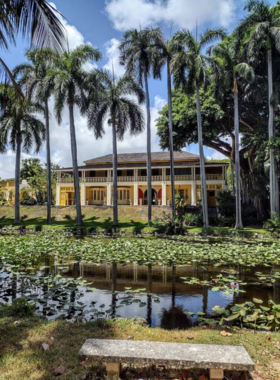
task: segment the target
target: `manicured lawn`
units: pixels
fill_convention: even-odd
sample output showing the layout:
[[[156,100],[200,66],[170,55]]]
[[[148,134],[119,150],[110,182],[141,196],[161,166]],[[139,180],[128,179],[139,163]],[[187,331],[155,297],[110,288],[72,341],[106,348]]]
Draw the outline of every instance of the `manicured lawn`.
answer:
[[[280,378],[280,356],[279,347],[280,333],[267,333],[248,331],[231,332],[232,336],[222,337],[221,330],[211,329],[193,328],[187,331],[172,330],[168,331],[158,328],[152,329],[147,327],[136,325],[133,321],[120,319],[115,321],[104,321],[72,324],[62,321],[49,322],[41,318],[28,318],[16,321],[12,318],[2,317],[0,321],[0,353],[0,380],[23,380],[54,379],[53,370],[59,366],[65,366],[65,373],[58,378],[67,380],[82,379],[98,379],[96,366],[92,368],[92,363],[78,363],[77,354],[86,338],[111,339],[126,339],[131,336],[136,340],[142,340],[191,343],[198,343],[228,345],[243,345],[254,360],[257,370],[252,373],[254,379],[276,380]],[[49,344],[50,349],[44,352],[42,347],[43,342]],[[191,334],[195,339],[189,340],[187,336]]]
[[[149,231],[156,231],[155,227],[147,227],[147,207],[119,206],[119,224],[118,229],[122,229],[130,231],[140,231],[144,232]],[[112,207],[87,206],[82,208],[82,213],[84,216],[84,228],[103,230],[112,228]],[[21,206],[22,225],[28,228],[42,227],[42,229],[50,229],[46,222],[46,207],[42,206]],[[69,206],[67,207],[52,207],[52,213],[54,220],[51,229],[76,228],[75,220],[76,214],[75,207]],[[233,228],[227,227],[211,227],[207,232],[209,234],[216,234],[220,235],[227,234],[232,235],[234,230],[238,234],[246,234],[253,235],[257,233],[264,236],[268,232],[260,227],[247,227],[241,231],[237,231]],[[14,208],[10,206],[0,206],[0,227],[9,226],[13,226]],[[170,207],[153,207],[153,219],[162,216],[163,211],[170,212]],[[206,232],[202,227],[186,227],[186,231],[193,234]]]

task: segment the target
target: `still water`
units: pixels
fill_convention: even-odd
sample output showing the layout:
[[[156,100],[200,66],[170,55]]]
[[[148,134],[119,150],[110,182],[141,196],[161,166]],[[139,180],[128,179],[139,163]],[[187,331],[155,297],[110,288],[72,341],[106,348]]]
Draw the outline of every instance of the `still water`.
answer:
[[[160,326],[165,329],[185,329],[198,323],[196,315],[190,316],[184,312],[204,312],[206,317],[211,317],[213,307],[218,306],[227,308],[256,298],[262,299],[265,306],[270,299],[280,304],[279,280],[272,285],[268,286],[257,285],[255,272],[270,273],[274,271],[279,271],[279,268],[256,267],[252,268],[240,267],[214,267],[209,264],[186,266],[141,266],[137,264],[106,264],[97,266],[89,263],[75,262],[69,261],[56,266],[47,257],[44,262],[37,266],[26,269],[26,279],[21,272],[21,278],[13,278],[10,282],[6,272],[0,273],[0,280],[2,276],[2,294],[0,286],[0,298],[9,303],[15,298],[24,296],[24,291],[32,300],[39,300],[37,304],[37,311],[51,319],[63,314],[67,319],[79,315],[83,312],[86,319],[115,317],[132,318],[136,316],[144,318],[149,326],[154,327]],[[236,278],[248,284],[246,285],[237,284],[236,292],[225,294],[221,291],[213,291],[207,286],[185,284],[183,278],[197,277],[201,280],[211,280],[221,273],[226,276],[229,272],[234,274]],[[61,297],[52,293],[64,292],[60,288],[37,284],[37,279],[52,277],[59,275],[64,279],[79,279],[87,281],[87,287],[79,284],[76,289],[68,290],[64,295],[65,299],[69,298],[67,313],[63,313],[63,307],[59,304]],[[35,280],[33,288],[28,282],[30,278]],[[45,312],[50,304],[52,313]],[[245,290],[244,294],[238,290]],[[44,303],[39,301],[44,298]],[[95,310],[92,314],[89,310]],[[25,287],[23,292],[22,283]],[[86,290],[89,285],[90,289]]]

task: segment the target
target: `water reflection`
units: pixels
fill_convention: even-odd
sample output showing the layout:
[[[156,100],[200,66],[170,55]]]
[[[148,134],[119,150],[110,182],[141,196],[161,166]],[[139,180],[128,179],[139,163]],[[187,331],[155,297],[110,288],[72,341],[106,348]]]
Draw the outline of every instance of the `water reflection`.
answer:
[[[136,316],[144,318],[149,326],[154,327],[159,326],[165,329],[185,329],[197,323],[197,316],[190,316],[185,313],[186,311],[194,313],[203,312],[207,316],[211,316],[213,306],[229,307],[236,303],[240,303],[257,298],[263,299],[265,306],[269,299],[273,299],[276,303],[280,304],[279,287],[279,280],[269,287],[264,287],[253,285],[256,280],[255,272],[269,273],[271,268],[260,267],[248,268],[238,265],[234,267],[221,267],[217,268],[206,262],[201,266],[195,264],[187,266],[154,266],[150,264],[146,266],[135,264],[110,264],[96,265],[88,263],[70,261],[54,265],[53,259],[47,257],[29,272],[37,276],[34,281],[39,290],[36,279],[44,279],[58,274],[67,279],[77,279],[81,277],[93,286],[96,290],[85,292],[86,288],[82,286],[71,286],[64,294],[48,299],[48,294],[53,291],[50,287],[48,281],[42,282],[41,289],[37,292],[46,300],[40,307],[42,314],[50,318],[54,318],[66,311],[66,317],[70,318],[82,314],[81,304],[85,310],[96,310],[94,316],[114,318],[118,317],[131,318]],[[225,275],[231,271],[235,271],[235,276],[248,285],[239,285],[239,290],[246,290],[245,294],[239,291],[227,294],[211,291],[208,286],[185,284],[182,277],[194,277],[207,281],[225,271]],[[21,290],[22,280],[13,275],[4,297],[0,294],[0,299],[10,302],[16,298],[22,296]],[[69,307],[59,306],[60,297],[69,299],[66,303]],[[56,313],[49,314],[49,304],[55,305]],[[89,312],[86,317],[92,318]],[[44,264],[43,270],[39,268]],[[273,270],[277,271],[276,266]]]

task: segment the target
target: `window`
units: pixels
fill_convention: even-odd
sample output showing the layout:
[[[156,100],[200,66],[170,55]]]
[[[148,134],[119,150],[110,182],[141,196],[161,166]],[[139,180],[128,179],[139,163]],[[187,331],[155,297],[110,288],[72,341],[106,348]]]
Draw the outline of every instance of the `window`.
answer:
[[[215,197],[215,191],[209,191],[209,197]]]
[[[122,170],[117,170],[117,176],[122,176]]]
[[[132,170],[127,170],[127,176],[133,177],[134,175],[134,171]]]

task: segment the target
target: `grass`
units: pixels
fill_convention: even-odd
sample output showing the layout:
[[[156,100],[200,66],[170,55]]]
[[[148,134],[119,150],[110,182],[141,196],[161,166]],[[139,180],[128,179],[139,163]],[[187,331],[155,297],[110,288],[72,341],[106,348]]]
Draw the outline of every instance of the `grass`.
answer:
[[[257,370],[251,374],[254,379],[264,379],[275,380],[280,378],[280,358],[279,347],[280,333],[267,333],[247,331],[232,332],[232,336],[223,337],[220,330],[212,329],[193,328],[187,331],[175,330],[168,331],[158,328],[152,329],[148,327],[136,325],[132,320],[119,319],[114,321],[110,320],[106,321],[102,320],[94,322],[70,324],[64,321],[57,321],[49,322],[42,318],[29,317],[17,321],[10,317],[1,317],[0,322],[0,334],[1,338],[0,345],[0,380],[43,380],[54,379],[52,373],[55,368],[62,365],[66,368],[65,373],[58,378],[65,380],[83,379],[97,379],[96,370],[90,363],[79,364],[77,354],[85,340],[89,338],[108,339],[126,339],[130,336],[137,340],[207,344],[232,345],[240,345],[244,346],[255,362]],[[46,342],[51,348],[47,351],[43,351],[42,346]],[[195,339],[190,341],[186,336],[191,333]]]
[[[119,225],[116,229],[121,229],[129,231],[143,231],[141,232],[155,231],[155,228],[147,226],[147,207],[123,206],[118,206],[119,218]],[[81,208],[84,216],[84,228],[101,230],[113,228],[112,218],[113,216],[112,207],[104,206],[89,206]],[[21,216],[24,217],[21,223],[22,226],[33,229],[37,227],[44,229],[50,229],[50,226],[46,224],[46,207],[42,206],[21,206]],[[62,230],[68,228],[77,228],[75,223],[76,211],[74,206],[66,207],[52,207],[52,216],[56,218],[51,227],[52,230]],[[252,235],[256,233],[263,235],[268,234],[267,230],[257,227],[247,227],[240,231],[236,231],[234,228],[226,227],[212,227],[207,230],[207,234],[231,235],[234,231],[239,234]],[[14,226],[13,222],[14,212],[14,207],[10,206],[0,206],[0,227],[10,227]],[[153,219],[157,217],[161,217],[164,209],[167,213],[170,208],[153,207]],[[202,227],[186,227],[186,231],[191,234],[201,233],[206,232]]]

